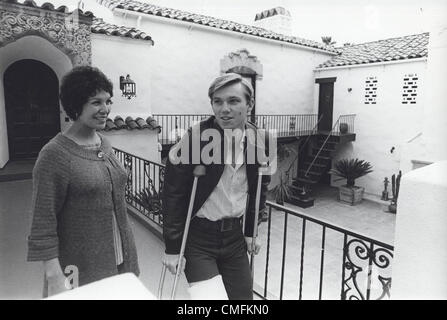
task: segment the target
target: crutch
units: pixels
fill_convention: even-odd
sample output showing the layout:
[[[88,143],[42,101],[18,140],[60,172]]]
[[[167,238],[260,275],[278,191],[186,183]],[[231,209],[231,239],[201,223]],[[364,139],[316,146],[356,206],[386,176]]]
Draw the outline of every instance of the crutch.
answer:
[[[267,168],[267,164],[266,163],[262,163],[258,169],[258,177],[255,204],[255,211],[254,224],[252,241],[251,246],[251,257],[250,261],[251,275],[253,280],[254,272],[254,264],[255,254],[256,244],[256,240],[258,233],[258,223],[260,204],[260,199],[262,180],[262,175],[263,177],[262,171],[266,169]]]
[[[186,220],[182,240],[181,247],[178,260],[175,278],[171,293],[171,300],[174,300],[176,292],[179,276],[180,278],[182,259],[184,254],[186,243],[187,238],[189,230],[189,226],[192,214],[192,211],[194,203],[197,186],[198,178],[205,175],[206,169],[204,165],[199,165],[194,168],[193,173],[194,177],[193,186],[190,199]],[[159,286],[158,291],[158,299],[161,299],[167,267],[166,265],[163,265]]]

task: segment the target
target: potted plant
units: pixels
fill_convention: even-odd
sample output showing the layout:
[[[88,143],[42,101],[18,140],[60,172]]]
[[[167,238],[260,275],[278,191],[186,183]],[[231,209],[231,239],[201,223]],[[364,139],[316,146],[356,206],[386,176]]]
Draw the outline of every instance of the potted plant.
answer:
[[[400,170],[399,173],[397,176],[397,178],[395,174],[392,175],[392,190],[393,198],[391,199],[391,203],[388,208],[390,213],[396,213],[397,209],[397,202],[400,186],[400,182],[402,174],[402,173]]]
[[[342,159],[336,162],[333,169],[329,171],[330,174],[334,174],[340,177],[347,180],[347,184],[339,187],[339,200],[354,205],[360,202],[363,198],[364,189],[363,187],[355,186],[355,179],[363,176],[373,171],[370,163],[356,158],[357,159]]]
[[[339,127],[340,133],[344,134],[348,132],[349,128],[347,123],[340,123]]]

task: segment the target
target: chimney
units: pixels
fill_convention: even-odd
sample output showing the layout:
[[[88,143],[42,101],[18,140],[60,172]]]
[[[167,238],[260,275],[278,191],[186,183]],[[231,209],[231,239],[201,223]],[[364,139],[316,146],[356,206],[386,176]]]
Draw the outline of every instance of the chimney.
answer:
[[[291,26],[291,21],[292,19],[289,11],[282,7],[276,7],[276,8],[265,10],[260,13],[256,14],[254,24],[254,26],[263,28],[278,33],[286,35],[291,35],[292,31]]]

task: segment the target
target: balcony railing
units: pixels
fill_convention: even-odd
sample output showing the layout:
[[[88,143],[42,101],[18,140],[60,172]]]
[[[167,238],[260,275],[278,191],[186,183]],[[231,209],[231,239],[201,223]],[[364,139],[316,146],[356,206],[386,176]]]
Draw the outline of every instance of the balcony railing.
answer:
[[[256,115],[255,118],[256,125],[260,128],[265,129],[268,131],[276,130],[277,137],[282,138],[289,137],[306,136],[315,134],[317,132],[315,130],[318,119],[318,114],[296,114],[294,115]]]
[[[349,114],[345,115],[340,115],[340,116],[337,122],[337,126],[333,129],[336,134],[340,134],[341,133],[340,126],[342,126],[346,125],[347,131],[347,132],[351,133],[355,133],[355,129],[354,126],[356,114]]]
[[[315,129],[318,119],[318,114],[296,114],[294,115],[255,115],[255,122],[258,127],[269,131],[276,130],[277,137],[281,138],[303,136],[311,135],[316,133]],[[162,144],[173,144],[179,139],[188,128],[204,119],[208,118],[211,114],[153,114],[154,118],[162,128],[159,138],[159,142]]]
[[[161,132],[159,135],[159,141],[162,145],[165,144],[173,144],[180,139],[183,134],[188,128],[204,119],[208,118],[211,115],[207,114],[154,114],[153,117],[162,128]]]
[[[389,298],[391,286],[391,268],[393,256],[393,246],[334,224],[329,223],[293,209],[267,201],[268,222],[260,224],[258,240],[262,245],[262,249],[255,259],[254,284],[254,293],[263,299],[355,299],[364,300]],[[115,153],[127,171],[128,175],[126,198],[127,204],[162,228],[163,222],[160,208],[165,166],[141,158],[115,148]]]
[[[113,148],[117,157],[123,165],[127,172],[128,178],[125,193],[126,202],[132,207],[159,226],[162,227],[161,200],[161,193],[163,186],[165,167],[164,165],[149,161],[116,148]]]
[[[391,267],[393,256],[393,246],[330,223],[323,221],[289,208],[267,201],[268,215],[268,222],[260,225],[259,240],[265,249],[255,260],[257,267],[255,271],[255,293],[263,299],[321,299],[364,300],[389,298],[391,286]]]

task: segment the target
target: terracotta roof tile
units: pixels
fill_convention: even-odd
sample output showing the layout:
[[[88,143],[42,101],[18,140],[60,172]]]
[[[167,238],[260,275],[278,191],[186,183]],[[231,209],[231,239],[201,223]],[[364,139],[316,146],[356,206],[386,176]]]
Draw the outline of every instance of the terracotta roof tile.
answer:
[[[112,9],[116,8],[121,9],[138,12],[151,15],[160,16],[171,19],[179,20],[192,23],[200,24],[219,29],[222,29],[247,34],[259,37],[272,39],[293,44],[314,48],[333,53],[338,53],[337,49],[319,42],[308,40],[297,37],[288,36],[258,27],[247,25],[203,15],[191,13],[175,9],[167,8],[154,5],[133,0],[98,0],[96,1]]]
[[[126,27],[108,23],[103,20],[103,19],[94,17],[91,27],[92,33],[103,34],[112,36],[129,37],[127,38],[146,40],[153,42],[152,38],[148,35],[142,31],[135,28]]]
[[[145,119],[138,117],[134,119],[129,116],[125,118],[125,121],[121,116],[117,115],[113,120],[109,117],[106,121],[106,126],[104,131],[119,130],[125,129],[126,130],[138,130],[145,129],[154,130],[158,130],[158,132],[161,132],[161,127],[154,118],[150,116]]]
[[[37,5],[34,1],[30,0],[21,1],[15,0],[1,0],[1,2],[16,4],[29,7],[43,9],[49,11],[65,13],[77,12],[80,16],[89,17],[93,17],[93,13],[89,11],[83,12],[84,11],[78,9],[71,11],[65,6],[60,6],[56,8],[52,3],[48,2],[43,3],[41,6]]]
[[[37,8],[49,11],[55,12],[66,13],[76,13],[83,17],[92,18],[91,32],[93,33],[104,34],[112,36],[118,36],[151,41],[153,45],[153,41],[151,37],[142,31],[135,28],[131,28],[123,26],[116,25],[105,22],[100,18],[95,17],[93,13],[89,11],[84,12],[80,9],[76,9],[71,12],[67,6],[60,6],[56,8],[52,3],[46,2],[39,6],[33,1],[31,0],[20,1],[16,0],[0,0],[2,2],[20,5],[28,7]]]
[[[406,36],[382,40],[360,44],[338,48],[341,52],[339,55],[318,66],[318,69],[331,67],[364,64],[379,62],[383,62],[427,57],[428,53],[428,49],[429,33],[424,33],[420,34]]]

